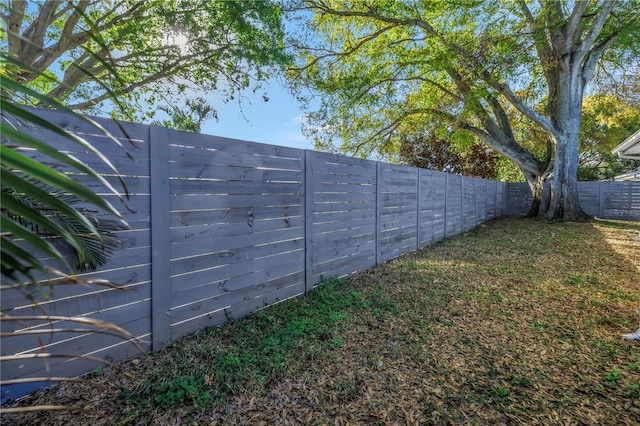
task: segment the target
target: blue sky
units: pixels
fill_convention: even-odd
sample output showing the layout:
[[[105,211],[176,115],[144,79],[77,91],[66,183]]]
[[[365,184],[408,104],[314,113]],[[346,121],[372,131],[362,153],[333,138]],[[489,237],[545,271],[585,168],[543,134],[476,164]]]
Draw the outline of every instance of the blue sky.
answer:
[[[263,89],[259,90],[253,95],[249,89],[242,93],[250,102],[243,101],[241,107],[236,100],[228,103],[222,102],[222,98],[214,93],[203,97],[217,110],[219,121],[207,120],[202,127],[202,133],[207,134],[275,145],[280,145],[303,149],[314,149],[313,142],[303,135],[301,129],[304,119],[304,114],[302,106],[286,88],[283,81],[283,76],[279,75],[264,83]],[[299,23],[285,18],[285,27],[289,36],[296,37]],[[270,101],[264,103],[262,96],[265,92]]]
[[[303,114],[300,104],[275,77],[266,84],[263,89],[252,95],[250,91],[244,93],[250,102],[243,100],[241,107],[236,100],[224,104],[220,97],[213,94],[204,97],[217,110],[219,121],[207,120],[202,127],[202,133],[207,134],[276,145],[280,145],[303,149],[313,149],[313,143],[302,135],[301,126],[303,119]],[[269,101],[265,103],[262,99],[263,92],[268,95]]]

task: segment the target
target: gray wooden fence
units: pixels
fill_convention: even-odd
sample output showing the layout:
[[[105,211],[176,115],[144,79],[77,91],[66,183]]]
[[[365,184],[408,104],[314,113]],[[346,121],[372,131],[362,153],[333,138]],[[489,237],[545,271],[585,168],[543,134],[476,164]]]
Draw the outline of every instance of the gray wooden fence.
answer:
[[[309,292],[321,279],[348,275],[473,228],[479,224],[508,213],[520,213],[526,201],[520,186],[420,169],[303,150],[183,132],[139,124],[123,123],[129,138],[119,137],[136,159],[131,161],[120,148],[87,124],[62,113],[41,111],[42,116],[83,136],[107,155],[125,178],[132,195],[129,205],[135,212],[122,211],[131,228],[119,233],[121,244],[108,263],[98,271],[80,277],[100,277],[125,286],[126,290],[79,286],[58,287],[46,301],[38,290],[30,292],[41,304],[35,308],[20,290],[2,291],[1,310],[12,315],[40,315],[44,308],[49,315],[89,316],[119,324],[143,342],[144,350],[157,350],[184,335],[240,317],[274,303]],[[138,354],[134,346],[117,338],[94,333],[55,333],[41,341],[27,336],[4,337],[1,355],[36,353],[45,350],[50,353],[90,355],[116,361]],[[1,370],[2,380],[48,376],[78,376],[94,369],[99,363],[85,359],[51,358],[47,365],[40,360],[5,361]],[[89,153],[45,129],[30,129],[38,137],[73,155],[100,171],[106,169]],[[2,321],[2,333],[26,329],[47,329],[47,324],[32,320],[20,325]],[[123,135],[118,126],[109,119],[96,119],[114,135]],[[77,178],[100,193],[107,192],[80,174]],[[60,169],[64,168],[36,152],[31,155]],[[116,176],[106,174],[108,179],[117,184]],[[639,191],[634,187],[631,198],[636,199]],[[60,321],[58,329],[70,325]],[[44,261],[56,267],[52,258]]]
[[[640,221],[640,181],[620,181],[616,182],[606,181],[599,181],[595,182],[578,182],[578,194],[581,207],[588,215],[604,219],[627,220]],[[508,183],[507,188],[507,202],[505,214],[510,215],[518,215],[527,213],[533,199],[527,183]]]

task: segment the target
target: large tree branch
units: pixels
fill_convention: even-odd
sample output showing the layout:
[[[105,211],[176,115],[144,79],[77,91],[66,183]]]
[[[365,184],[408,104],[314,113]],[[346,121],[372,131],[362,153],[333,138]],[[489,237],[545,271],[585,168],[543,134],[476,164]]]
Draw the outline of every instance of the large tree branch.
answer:
[[[506,84],[497,82],[489,76],[485,76],[485,80],[489,85],[500,93],[519,111],[524,115],[536,123],[546,132],[551,136],[555,138],[559,133],[550,119],[528,106],[524,104],[524,102],[514,94],[510,87]]]
[[[507,136],[507,138],[515,140],[515,139],[509,118],[506,112],[498,100],[498,99],[493,96],[488,96],[487,99],[497,123],[502,132]]]
[[[458,71],[451,67],[448,67],[447,72],[454,81],[460,92],[464,97],[466,105],[472,110],[484,128],[482,132],[483,136],[483,140],[497,151],[507,156],[518,163],[520,167],[534,173],[539,173],[540,169],[540,163],[532,154],[517,143],[514,136],[506,114],[501,106],[496,99],[489,95],[488,100],[494,112],[496,120],[492,119],[479,100],[474,97],[470,92],[470,86],[468,82]],[[463,128],[467,129],[468,123],[461,122],[458,118],[457,123],[461,124]],[[475,130],[473,134],[478,134]]]
[[[591,49],[586,56],[581,72],[582,78],[584,83],[590,81],[595,71],[596,66],[605,51],[615,42],[617,38],[617,34],[608,37],[603,40],[596,46]]]
[[[53,18],[54,21],[60,18],[66,13],[71,10],[75,7],[73,3],[74,2],[69,1],[66,5],[58,10],[55,14]]]
[[[572,61],[579,66],[578,71],[582,72],[582,76],[584,79],[584,73],[583,62],[589,53],[596,39],[599,35],[614,5],[614,1],[607,0],[602,7],[597,13],[594,21],[589,30],[579,45],[574,48]],[[566,43],[577,41],[581,36],[581,34],[576,34],[575,37],[571,37]]]
[[[602,30],[607,19],[610,14],[615,2],[612,0],[606,0],[604,4],[597,14],[594,22],[578,48],[578,52],[582,52],[582,56],[586,55],[593,45],[596,39]]]
[[[301,72],[315,65],[320,61],[328,58],[335,57],[343,57],[348,56],[353,53],[360,49],[363,45],[370,41],[375,39],[387,31],[393,28],[393,26],[387,26],[363,38],[359,39],[357,43],[352,47],[346,51],[340,52],[330,51],[330,53],[316,57],[309,63],[303,67],[294,69],[291,71]]]
[[[553,53],[552,47],[547,39],[544,29],[544,24],[541,24],[532,14],[525,1],[523,0],[519,0],[518,3],[533,37],[536,50],[541,63],[547,84],[551,85],[553,78],[550,66],[552,61]]]
[[[89,0],[81,0],[74,8],[73,12],[67,19],[62,30],[60,37],[60,41],[67,39],[71,37],[77,24],[82,16],[85,12],[89,4]]]
[[[389,24],[409,26],[413,25],[423,29],[427,34],[439,39],[450,49],[472,64],[474,70],[488,84],[504,96],[516,109],[539,125],[554,138],[559,134],[557,130],[549,119],[528,106],[519,98],[515,95],[510,87],[506,83],[496,81],[490,73],[479,64],[477,58],[465,49],[449,40],[437,31],[427,22],[421,19],[403,19],[390,17],[381,15],[371,9],[367,12],[356,11],[352,10],[345,11],[333,9],[321,1],[314,3],[321,12],[338,16],[373,18]]]
[[[35,61],[31,63],[34,68],[39,69],[46,69],[57,60],[66,52],[75,48],[88,41],[91,37],[91,33],[87,31],[83,31],[75,34],[73,32],[89,4],[89,0],[83,0],[74,8],[74,12],[70,15],[65,24],[59,37],[58,42],[49,48],[44,48],[42,45],[40,54]]]
[[[428,112],[448,121],[454,125],[460,128],[468,131],[482,140],[494,150],[504,155],[515,162],[524,171],[534,174],[539,174],[543,165],[540,161],[535,158],[530,152],[525,149],[514,140],[501,136],[500,132],[494,133],[480,128],[460,119],[459,116],[451,114],[447,112],[435,109],[423,110],[423,112]]]
[[[37,69],[46,69],[65,53],[77,48],[92,38],[92,31],[81,29],[74,32],[91,2],[87,0],[83,0],[76,6],[67,4],[65,8],[43,20],[37,19],[38,25],[34,22],[24,33],[21,37],[22,41],[23,51],[19,57],[21,61],[28,64]],[[125,11],[112,17],[121,3],[117,4],[96,22],[100,22],[110,16],[109,21],[95,26],[99,32],[107,31],[127,19],[131,19],[135,16],[141,16],[145,2],[141,0]],[[43,44],[44,40],[34,39],[30,34],[35,31],[46,30],[62,12],[68,12],[72,7],[74,11],[66,22],[55,44],[45,49]],[[24,77],[29,81],[34,80],[37,76],[27,72]],[[52,1],[46,3],[50,5],[58,3]],[[31,47],[25,51],[24,46]]]
[[[61,82],[53,89],[47,93],[47,97],[54,99],[60,99],[73,90],[75,86],[85,79],[87,78],[87,73],[91,73],[90,69],[96,65],[99,61],[95,56],[91,56],[88,52],[83,52],[85,53],[75,60],[65,71]],[[100,74],[90,74],[98,76]]]
[[[551,43],[552,49],[556,57],[560,57],[567,53],[566,46],[564,42],[565,31],[564,20],[564,15],[560,1],[554,0],[546,0],[542,6],[542,16],[545,21],[546,27]]]
[[[54,20],[57,8],[60,4],[55,1],[49,1],[39,5],[39,10],[38,15],[35,19],[23,34],[23,44],[22,49],[23,57],[28,58],[33,58],[27,63],[32,63],[35,58],[39,55],[43,48],[44,44],[44,39],[47,33],[47,30]],[[31,42],[27,44],[26,39]]]
[[[584,15],[588,8],[592,0],[584,0],[582,1],[577,1],[567,22],[565,36],[567,43],[575,43],[581,35],[582,24]]]
[[[125,87],[118,88],[118,92],[129,93],[141,87],[167,77],[171,77],[181,70],[188,69],[191,65],[190,60],[200,57],[198,60],[203,62],[212,61],[217,53],[230,47],[226,45],[204,52],[197,52],[190,55],[183,56],[168,64],[164,64],[162,68],[145,77],[134,82]],[[84,110],[93,107],[112,96],[108,93],[104,93],[87,101],[71,105],[70,108],[78,110]],[[223,73],[223,67],[218,70]],[[97,75],[90,72],[93,76],[97,77]]]
[[[14,57],[20,57],[21,53],[22,45],[20,38],[20,29],[23,23],[27,4],[26,0],[14,0],[9,3],[8,15],[3,15],[3,19],[7,26],[7,38],[9,49],[9,53]]]

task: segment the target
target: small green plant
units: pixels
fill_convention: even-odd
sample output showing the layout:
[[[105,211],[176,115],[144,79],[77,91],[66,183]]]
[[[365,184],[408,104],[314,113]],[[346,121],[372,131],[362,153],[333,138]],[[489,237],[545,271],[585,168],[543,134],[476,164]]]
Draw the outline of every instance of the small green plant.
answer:
[[[192,376],[186,377],[182,376],[176,378],[171,381],[158,386],[154,390],[155,395],[153,400],[158,407],[166,409],[179,407],[192,402],[195,406],[203,407],[209,406],[212,401],[212,396],[210,392],[204,389],[204,379],[197,379]]]
[[[507,387],[501,386],[499,387],[492,387],[491,390],[491,394],[496,397],[503,398],[509,395],[510,391]]]
[[[99,366],[91,372],[90,371],[89,376],[93,378],[96,377],[100,376],[103,370],[103,366]]]
[[[332,344],[336,347],[340,348],[344,347],[344,340],[341,338],[333,338],[332,340]]]
[[[619,352],[617,348],[614,344],[607,342],[604,338],[600,338],[592,342],[591,341],[592,345],[596,345],[602,353],[602,355],[607,357],[612,358]]]
[[[622,377],[621,370],[618,368],[614,368],[613,371],[605,375],[605,379],[606,379],[610,388],[614,389],[618,387],[618,380]]]
[[[584,280],[585,279],[581,276],[572,276],[568,281],[569,284],[577,285],[581,284]]]
[[[511,380],[511,384],[514,385],[523,387],[527,388],[532,387],[533,383],[532,382],[528,377],[517,374],[513,376]]]
[[[537,320],[533,319],[532,323],[537,330],[542,331],[546,328],[546,324]]]
[[[636,383],[634,384],[630,383],[626,383],[627,389],[629,389],[625,392],[625,396],[629,397],[633,397],[635,398],[640,397],[640,383]]]

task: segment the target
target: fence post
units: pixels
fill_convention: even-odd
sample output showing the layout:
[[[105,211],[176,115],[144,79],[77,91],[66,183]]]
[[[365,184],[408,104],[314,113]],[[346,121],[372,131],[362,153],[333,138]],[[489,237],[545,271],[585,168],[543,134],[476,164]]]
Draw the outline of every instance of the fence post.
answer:
[[[505,182],[503,182],[503,198],[502,202],[503,208],[503,216],[507,216],[510,215],[509,206],[509,190],[511,183]]]
[[[381,196],[382,190],[380,181],[382,176],[381,170],[382,168],[382,164],[379,160],[376,163],[376,199],[375,222],[375,261],[376,265],[380,265],[381,254],[380,256],[381,234],[381,209],[382,203]]]
[[[421,183],[422,169],[418,168],[417,179],[417,190],[416,188],[417,196],[417,203],[416,234],[416,250],[420,250],[421,224],[420,218],[421,204]]]
[[[603,182],[598,182],[598,194],[599,200],[598,207],[599,205],[598,212],[598,217],[600,218],[604,218],[605,216],[604,211],[606,206],[605,199],[605,188],[603,184]]]
[[[157,351],[168,344],[171,338],[170,329],[171,285],[170,273],[169,198],[169,150],[168,129],[152,125],[149,128],[150,166],[151,225],[151,308],[152,350]]]
[[[461,186],[461,192],[460,190],[461,195],[460,204],[461,233],[465,232],[464,231],[464,224],[465,202],[464,204],[465,198],[465,192],[464,194],[465,187],[464,182],[465,184],[465,178],[464,176],[460,176]]]
[[[448,225],[447,206],[448,195],[449,175],[448,173],[444,172],[445,174],[445,194],[444,199],[445,197],[444,204],[444,238],[446,239],[448,235],[447,229]]]
[[[309,150],[304,150],[305,163],[304,180],[305,196],[304,200],[305,228],[305,236],[304,240],[305,248],[305,294],[308,294],[313,288],[313,261],[312,257],[313,229],[313,190],[312,186],[313,170],[312,166],[313,156],[313,151]]]

